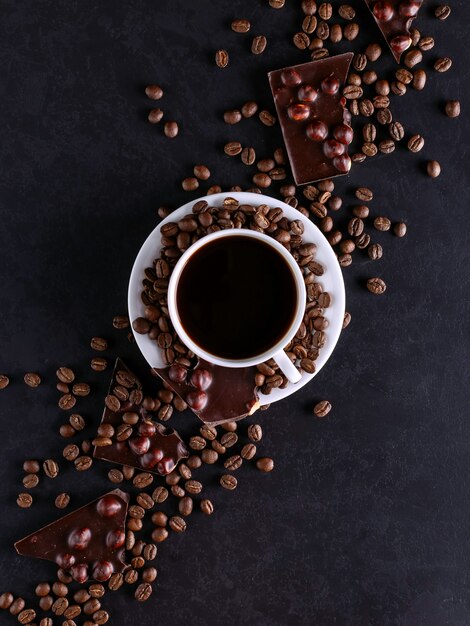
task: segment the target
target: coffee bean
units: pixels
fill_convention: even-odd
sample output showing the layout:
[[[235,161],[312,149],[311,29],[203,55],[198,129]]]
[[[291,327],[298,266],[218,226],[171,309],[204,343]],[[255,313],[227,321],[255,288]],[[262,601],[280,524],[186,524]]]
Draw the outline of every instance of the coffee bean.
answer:
[[[28,493],[20,493],[17,498],[17,505],[21,508],[28,508],[32,505],[33,501],[33,500],[32,496]]]
[[[62,393],[62,394],[66,394],[70,392],[70,389],[68,385],[64,383],[58,382],[56,385],[56,389]]]
[[[256,55],[262,54],[265,50],[267,45],[267,40],[265,36],[264,35],[260,35],[255,37],[252,41],[251,50],[252,53]]]
[[[204,499],[200,501],[200,508],[203,514],[208,515],[212,515],[213,511],[214,511],[214,507],[212,503],[209,499]]]
[[[151,584],[146,582],[140,584],[139,585],[136,590],[134,595],[137,601],[141,602],[145,601],[149,599],[151,595],[153,590]]]
[[[86,455],[85,455],[77,457],[74,461],[74,464],[77,471],[86,471],[91,468],[93,462],[92,458]]]
[[[224,147],[224,153],[231,157],[236,156],[241,153],[243,148],[241,143],[236,141],[235,141],[227,143]]]
[[[229,55],[226,49],[218,49],[215,55],[215,59],[216,65],[220,68],[224,68],[228,66],[229,60]]]
[[[377,277],[368,279],[366,285],[368,290],[372,293],[376,295],[380,295],[384,293],[386,289],[386,283],[380,278]]]
[[[88,590],[90,595],[94,598],[99,598],[103,597],[105,593],[105,589],[103,585],[98,583],[94,583],[89,586]],[[88,605],[88,608],[92,608],[97,611],[99,607],[97,603],[90,603],[90,605]]]
[[[106,359],[104,358],[97,358],[99,357],[91,359],[90,365],[91,367],[94,371],[104,371],[107,367],[108,363]]]
[[[303,32],[297,32],[293,37],[293,42],[296,47],[301,50],[305,50],[310,44],[310,39],[307,33]]]
[[[237,480],[234,475],[225,474],[221,476],[220,481],[220,485],[224,488],[228,490],[234,490],[237,486],[238,481]]]
[[[443,57],[445,58],[440,58],[435,61],[434,65],[434,69],[438,72],[442,73],[448,71],[452,65],[452,60],[448,57]]]
[[[192,513],[193,509],[193,502],[192,498],[188,496],[185,496],[179,501],[178,506],[179,513],[184,516],[188,516]]]
[[[182,517],[178,516],[174,516],[169,519],[169,525],[171,529],[175,532],[179,532],[177,533],[184,532],[186,529],[187,525],[185,521]]]
[[[248,429],[247,433],[250,440],[254,442],[258,442],[262,439],[262,435],[263,435],[261,426],[258,424],[253,424],[248,427]]]
[[[148,85],[145,89],[145,93],[147,97],[153,100],[157,100],[161,99],[163,95],[163,91],[161,87],[157,85]]]
[[[177,122],[173,121],[167,121],[164,125],[164,133],[166,137],[170,138],[174,138],[178,135],[179,129]]]
[[[272,458],[266,457],[262,457],[258,459],[257,458],[256,465],[257,469],[265,473],[271,472],[274,468],[274,462]]]
[[[262,123],[267,126],[271,126],[275,125],[276,121],[276,118],[270,112],[266,110],[262,110],[259,114],[259,118]]]
[[[140,569],[144,567],[145,563],[145,559],[141,556],[137,556],[131,559],[131,564],[134,569]]]
[[[451,100],[446,102],[445,107],[445,111],[446,115],[450,118],[454,118],[459,117],[460,113],[460,101],[456,100]]]
[[[49,611],[51,608],[54,600],[53,600],[52,596],[47,595],[47,596],[40,598],[39,603],[40,608],[44,611]],[[51,622],[51,626],[52,626],[52,620]]]
[[[90,441],[88,440],[83,440],[81,444],[81,448],[84,453],[84,454],[88,454],[90,451],[92,447],[92,445]]]
[[[232,471],[239,469],[244,461],[240,455],[234,455],[229,457],[225,460],[224,465],[225,469]]]
[[[434,160],[431,160],[427,162],[427,172],[428,176],[432,178],[436,178],[440,175],[441,171],[441,167],[438,161]]]
[[[255,445],[251,443],[244,445],[240,453],[240,455],[243,459],[248,460],[252,459],[255,455],[257,450]]]
[[[435,9],[434,13],[435,17],[441,20],[444,20],[448,18],[451,12],[451,9],[449,5],[440,5]]]
[[[202,466],[202,462],[201,457],[200,457],[196,455],[190,455],[187,460],[187,464],[190,469],[197,469]]]
[[[251,25],[248,19],[236,19],[232,21],[231,26],[232,31],[239,33],[245,33],[250,31]]]
[[[383,253],[382,246],[379,244],[375,243],[375,244],[370,245],[367,250],[369,258],[372,260],[377,260],[381,258]]]
[[[69,368],[64,366],[57,369],[56,374],[57,378],[63,383],[69,384],[73,382],[75,378],[75,376],[74,371]]]
[[[194,436],[190,438],[189,443],[189,447],[195,450],[201,450],[205,448],[206,444],[206,442],[204,438],[199,436]]]
[[[199,183],[196,177],[189,177],[185,178],[182,182],[182,186],[183,190],[188,191],[192,191],[196,190],[199,186]]]
[[[216,428],[210,426],[210,425],[205,424],[200,428],[200,432],[201,436],[210,441],[214,440],[217,436],[217,432]]]
[[[61,582],[55,582],[52,587],[52,590],[55,595],[59,597],[63,597],[67,596],[68,592],[68,588],[67,585]]]
[[[421,37],[418,45],[419,45],[420,50],[425,51],[431,50],[434,47],[435,43],[433,37],[429,36],[427,37]]]
[[[219,454],[214,450],[206,449],[202,451],[201,458],[204,463],[209,464],[213,464],[217,462]]]
[[[350,20],[354,19],[355,15],[355,11],[353,7],[349,5],[345,4],[341,5],[338,9],[339,16],[346,20]]]
[[[23,479],[22,481],[25,488],[29,489],[34,488],[38,485],[39,481],[39,477],[35,474],[27,474]]]
[[[67,507],[70,502],[70,495],[64,492],[58,495],[55,500],[55,506],[60,509],[63,509]]]
[[[5,592],[0,595],[0,609],[7,609],[10,607],[14,600],[14,595],[9,592]]]
[[[74,383],[72,390],[73,394],[80,397],[84,397],[90,394],[90,386],[86,383],[76,383],[75,385]]]
[[[105,404],[108,409],[113,412],[118,412],[121,406],[120,400],[114,395],[107,395],[105,398]]]
[[[353,41],[358,36],[359,32],[360,29],[358,24],[354,22],[351,22],[345,26],[343,32],[345,39],[349,41]]]
[[[77,445],[73,444],[68,444],[70,445],[65,446],[62,453],[64,458],[69,461],[72,461],[76,459],[79,454],[79,449]]]
[[[33,373],[29,372],[31,373],[26,373],[24,376],[24,381],[29,387],[34,388],[38,387],[40,385],[41,381],[40,377],[37,373]]]
[[[157,569],[154,567],[149,567],[145,569],[144,569],[142,573],[142,578],[143,582],[147,582],[150,583],[155,581],[157,577]]]
[[[152,496],[153,500],[157,503],[159,504],[163,502],[167,499],[169,494],[168,490],[164,487],[163,486],[159,486],[153,491]]]
[[[395,149],[395,142],[391,139],[386,139],[379,142],[379,151],[385,154],[389,154],[392,153]]]
[[[225,448],[229,448],[236,444],[238,440],[238,436],[236,433],[232,432],[227,432],[221,437],[220,442]]]
[[[24,609],[18,614],[17,618],[19,623],[22,624],[30,624],[36,617],[36,612],[32,609]]]
[[[232,125],[236,124],[240,122],[242,118],[242,115],[240,111],[236,109],[232,110],[225,111],[223,117],[226,124]]]
[[[370,189],[366,188],[359,188],[355,190],[355,197],[362,201],[367,202],[371,201],[373,198],[373,193]]]
[[[101,608],[101,604],[97,598],[93,597],[84,604],[83,608],[83,612],[87,615],[91,615],[96,611],[97,611]]]
[[[185,482],[185,488],[187,492],[193,495],[196,495],[202,492],[202,484],[198,481],[192,479]]]
[[[162,528],[166,526],[168,521],[168,518],[166,514],[160,511],[156,511],[152,516],[152,523],[157,526]]]
[[[423,148],[424,144],[424,139],[421,135],[417,134],[412,136],[409,140],[407,145],[409,150],[413,152],[418,152]]]
[[[4,374],[0,374],[0,390],[4,389],[9,385],[10,381],[8,376]]]
[[[405,236],[407,231],[407,227],[405,223],[403,222],[399,222],[394,225],[393,230],[394,234],[398,237],[401,238]]]
[[[56,461],[52,459],[48,459],[44,461],[43,465],[43,469],[46,476],[53,479],[56,478],[59,472],[59,468],[58,465]]]
[[[283,8],[285,4],[285,0],[269,0],[269,5],[270,7],[275,9],[279,9]]]
[[[374,226],[377,230],[382,231],[387,231],[389,230],[391,226],[391,222],[389,218],[380,216],[382,217],[376,217],[374,220]]]
[[[141,472],[136,475],[133,479],[133,485],[138,488],[141,489],[148,487],[153,481],[153,475],[147,472]]]
[[[404,136],[404,129],[401,123],[399,122],[394,122],[389,125],[389,133],[391,137],[394,141],[400,141]]]
[[[326,400],[324,400],[319,402],[315,405],[313,410],[314,414],[318,417],[324,417],[330,412],[332,407],[330,402]]]
[[[154,108],[149,111],[147,118],[148,120],[151,124],[157,124],[162,120],[164,113],[162,109],[158,108]]]
[[[108,344],[107,340],[101,337],[93,337],[91,340],[90,345],[93,350],[98,351],[103,351],[107,350],[108,346]]]

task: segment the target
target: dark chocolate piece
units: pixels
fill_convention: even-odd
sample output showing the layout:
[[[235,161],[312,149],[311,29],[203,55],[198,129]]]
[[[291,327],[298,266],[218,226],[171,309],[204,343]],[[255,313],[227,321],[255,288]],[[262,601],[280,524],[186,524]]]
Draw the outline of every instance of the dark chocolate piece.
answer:
[[[422,4],[423,0],[389,0],[385,1],[365,0],[366,3],[396,60],[399,64],[402,55],[411,45],[412,41],[410,30],[412,22],[416,17]]]
[[[342,94],[353,53],[347,53],[273,71],[268,74],[270,84],[294,179],[297,185],[300,185],[348,173],[351,166],[351,160],[348,154],[348,147],[352,140],[353,134],[350,124],[350,114],[345,107],[346,101]]]
[[[255,367],[235,368],[221,367],[199,359],[195,367],[188,370],[177,363],[165,369],[155,368],[151,371],[164,380],[172,390],[180,396],[203,422],[214,425],[230,421],[236,421],[254,413],[260,406],[254,380],[257,371]]]
[[[143,395],[141,382],[118,357],[115,365],[108,395],[105,400],[105,404],[101,424],[111,424],[114,429],[114,435],[111,439],[111,445],[95,446],[93,457],[124,465],[128,465],[141,469],[163,475],[170,473],[176,466],[180,460],[188,457],[189,453],[182,439],[176,431],[152,420],[152,415],[142,405]],[[132,429],[131,434],[124,439],[120,434],[119,426]]]
[[[101,582],[108,580],[113,573],[120,573],[130,566],[124,562],[125,538],[125,525],[130,495],[116,488],[97,499],[22,539],[14,544],[18,554],[52,561],[71,575],[75,581],[82,583],[91,578]]]

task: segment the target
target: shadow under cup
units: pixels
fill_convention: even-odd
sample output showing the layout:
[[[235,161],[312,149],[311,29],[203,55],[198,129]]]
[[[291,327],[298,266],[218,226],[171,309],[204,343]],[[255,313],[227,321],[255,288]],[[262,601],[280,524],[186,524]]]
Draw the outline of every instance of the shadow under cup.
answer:
[[[205,243],[201,239],[201,246],[180,260],[182,268],[177,279],[174,297],[175,313],[182,328],[197,350],[217,358],[233,362],[250,360],[269,352],[275,347],[282,348],[292,338],[293,325],[299,313],[299,283],[292,268],[295,261],[290,262],[286,259],[284,249],[279,250],[279,244],[265,235],[258,236],[249,231],[245,234],[238,232],[230,235],[211,238]]]

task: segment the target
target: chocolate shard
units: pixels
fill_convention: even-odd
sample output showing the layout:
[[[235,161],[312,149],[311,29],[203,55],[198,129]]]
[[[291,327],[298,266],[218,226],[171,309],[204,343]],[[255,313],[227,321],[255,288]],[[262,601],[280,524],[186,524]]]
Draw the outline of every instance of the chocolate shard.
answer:
[[[170,388],[182,398],[199,418],[205,423],[216,425],[231,421],[236,421],[254,413],[260,405],[254,380],[256,370],[255,366],[242,368],[229,368],[215,365],[199,358],[194,368],[188,370],[180,365],[175,364],[165,369],[155,368],[151,372],[165,381]]]
[[[130,566],[124,562],[125,548],[125,524],[129,499],[129,495],[119,489],[115,489],[22,539],[14,544],[18,554],[52,561],[71,575],[76,582],[83,583],[90,578],[102,582],[108,580],[113,573],[120,573]]]
[[[107,445],[95,446],[93,457],[119,464],[126,465],[161,475],[165,475],[171,472],[181,460],[189,456],[188,449],[177,432],[152,420],[152,414],[142,406],[143,397],[142,386],[135,374],[118,358],[115,365],[108,394],[106,398],[101,424],[109,424],[113,426],[114,434]]]
[[[351,117],[345,106],[346,101],[342,94],[353,53],[346,53],[268,72],[268,77],[294,179],[297,185],[301,185],[336,176],[347,174],[351,166],[351,160],[348,154],[348,147],[354,135],[350,125]]]
[[[365,0],[368,7],[387,43],[396,61],[399,63],[402,55],[412,44],[412,39],[410,31],[412,22],[417,16],[422,4],[423,0],[389,0],[385,1],[369,0]]]

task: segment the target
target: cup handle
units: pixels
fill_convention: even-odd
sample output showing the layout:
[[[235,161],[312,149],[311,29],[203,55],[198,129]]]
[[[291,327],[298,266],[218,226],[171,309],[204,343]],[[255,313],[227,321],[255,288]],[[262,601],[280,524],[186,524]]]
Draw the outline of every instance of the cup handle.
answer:
[[[275,354],[273,358],[282,371],[291,383],[296,383],[300,381],[302,376],[285,352],[284,350],[281,350]]]

